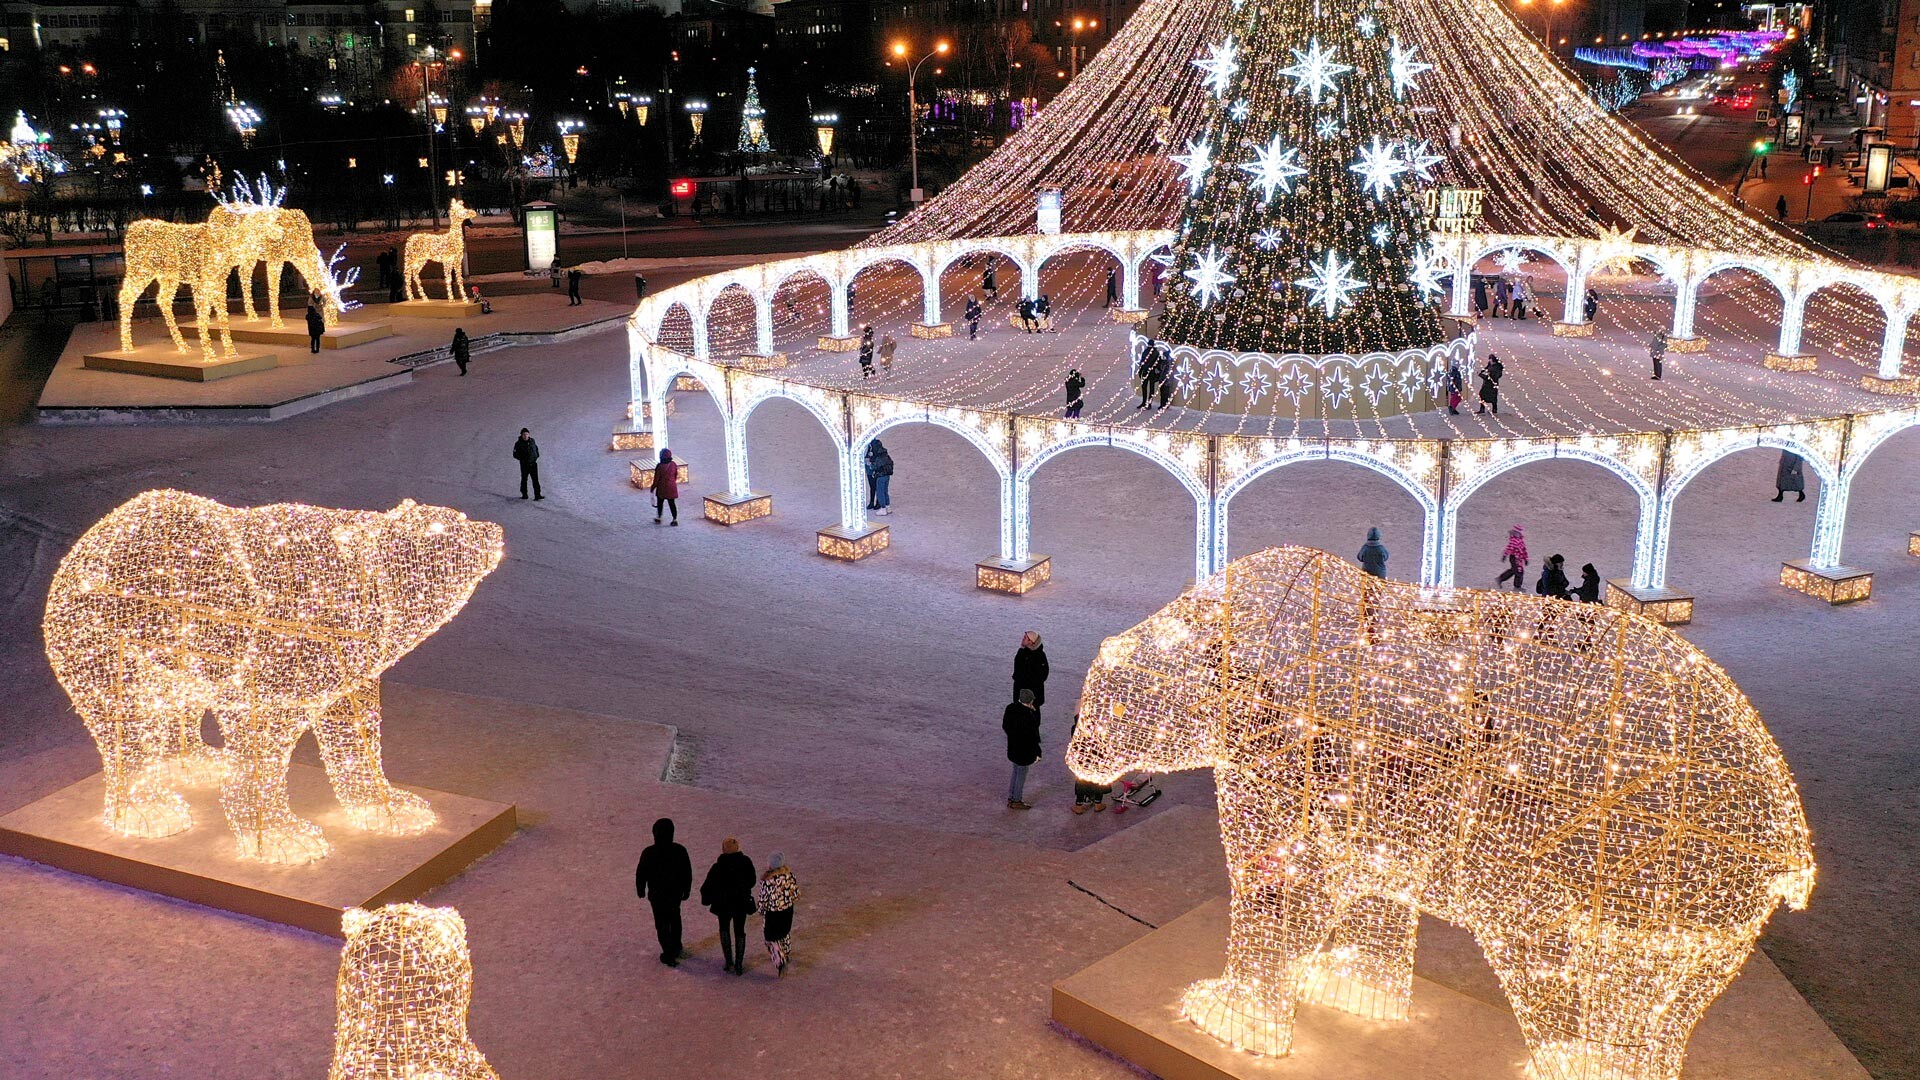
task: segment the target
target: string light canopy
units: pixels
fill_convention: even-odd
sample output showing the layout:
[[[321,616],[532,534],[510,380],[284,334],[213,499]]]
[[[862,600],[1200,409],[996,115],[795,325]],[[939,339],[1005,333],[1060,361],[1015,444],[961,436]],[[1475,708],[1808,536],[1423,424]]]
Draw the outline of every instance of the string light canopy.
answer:
[[[1284,546],[1239,559],[1138,626],[1104,642],[1085,685],[1067,762],[1080,778],[1107,783],[1132,770],[1214,769],[1232,892],[1226,973],[1188,988],[1182,1014],[1228,1044],[1267,1056],[1289,1052],[1298,1003],[1327,1005],[1380,1021],[1407,1017],[1417,916],[1427,912],[1473,931],[1499,977],[1528,1044],[1535,1074],[1548,1080],[1675,1080],[1694,1024],[1740,969],[1776,905],[1805,906],[1816,872],[1804,814],[1784,757],[1727,673],[1677,634],[1642,618],[1597,605],[1470,589],[1431,590],[1372,577],[1326,553]]]
[[[104,826],[121,835],[152,838],[180,833],[194,824],[178,785],[222,777],[221,804],[243,859],[296,863],[324,856],[330,849],[318,826],[294,816],[286,790],[289,755],[306,730],[313,730],[335,794],[356,828],[390,834],[417,833],[435,819],[424,800],[389,783],[381,766],[379,678],[385,670],[456,615],[502,555],[502,530],[449,509],[405,501],[387,513],[284,504],[239,509],[178,490],[155,490],[138,495],[94,524],[63,559],[52,580],[43,626],[49,661],[102,754],[105,784]],[[201,741],[201,720],[211,710],[221,730],[225,747],[217,752]]]
[[[455,909],[401,903],[372,910],[353,908],[342,913],[345,942],[337,984],[337,1020],[335,1050],[327,1080],[499,1080],[497,1075],[468,1033],[468,1016],[473,990],[473,974],[464,921]]]

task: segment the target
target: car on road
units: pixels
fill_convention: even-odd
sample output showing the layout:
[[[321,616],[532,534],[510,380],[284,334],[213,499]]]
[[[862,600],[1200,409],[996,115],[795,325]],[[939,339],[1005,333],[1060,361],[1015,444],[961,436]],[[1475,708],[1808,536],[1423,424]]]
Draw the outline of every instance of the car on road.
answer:
[[[1875,230],[1889,229],[1890,224],[1885,213],[1854,211],[1842,211],[1829,214],[1819,221],[1807,223],[1805,227],[1808,234],[1815,237],[1838,238],[1866,235]]]

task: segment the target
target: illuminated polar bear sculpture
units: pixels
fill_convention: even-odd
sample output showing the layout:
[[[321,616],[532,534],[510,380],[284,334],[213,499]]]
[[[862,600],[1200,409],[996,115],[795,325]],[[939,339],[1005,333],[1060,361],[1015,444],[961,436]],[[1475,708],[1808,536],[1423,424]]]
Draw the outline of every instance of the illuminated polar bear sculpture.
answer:
[[[105,777],[105,827],[127,836],[162,837],[191,827],[190,811],[176,785],[222,777],[221,803],[242,858],[295,863],[323,856],[330,850],[318,826],[295,816],[288,803],[287,772],[294,744],[311,727],[334,791],[354,826],[400,835],[426,830],[435,820],[425,801],[388,783],[381,765],[379,675],[455,615],[502,556],[502,529],[452,510],[405,501],[387,513],[280,504],[241,509],[175,490],[142,493],[108,514],[79,539],[53,576],[42,630],[51,665],[99,748]],[[201,718],[211,709],[225,746],[214,751],[200,739]]]
[[[497,1075],[471,1040],[467,1026],[473,975],[464,922],[456,909],[400,904],[370,910],[355,908],[343,912],[344,947],[337,986],[336,1050],[327,1080],[498,1080]]]
[[[1678,1076],[1691,1029],[1740,968],[1777,903],[1805,906],[1815,869],[1801,804],[1782,755],[1731,678],[1684,639],[1656,623],[1597,605],[1466,589],[1433,591],[1370,577],[1322,551],[1277,547],[1237,561],[1138,626],[1105,642],[1086,681],[1067,763],[1082,778],[1108,782],[1131,770],[1214,769],[1232,892],[1226,973],[1187,988],[1182,1014],[1231,1046],[1274,1056],[1290,1050],[1297,1002],[1321,1003],[1375,1019],[1406,1018],[1418,915],[1423,911],[1471,930],[1498,974],[1527,1041],[1536,1075],[1554,1080],[1667,1080]]]

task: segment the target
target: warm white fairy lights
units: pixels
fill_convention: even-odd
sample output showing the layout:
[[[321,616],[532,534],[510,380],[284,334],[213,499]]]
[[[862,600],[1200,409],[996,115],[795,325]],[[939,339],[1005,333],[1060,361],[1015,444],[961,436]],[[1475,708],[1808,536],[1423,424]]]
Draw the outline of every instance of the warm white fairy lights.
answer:
[[[1132,770],[1214,769],[1232,893],[1226,972],[1187,989],[1182,1015],[1233,1046],[1271,1056],[1290,1052],[1298,1004],[1326,1005],[1380,1021],[1407,1017],[1418,915],[1428,913],[1472,931],[1500,979],[1542,1080],[1674,1080],[1695,1023],[1743,965],[1775,906],[1805,907],[1816,872],[1803,810],[1784,758],[1736,684],[1704,654],[1663,626],[1601,606],[1476,590],[1435,592],[1371,577],[1330,554],[1275,547],[1235,562],[1143,623],[1103,643],[1081,694],[1080,719],[1066,758],[1079,777],[1106,782]]]
[[[1212,166],[1212,147],[1204,137],[1188,141],[1185,154],[1173,155],[1170,159],[1181,166],[1181,178],[1188,186],[1190,192],[1197,193],[1201,188]]]
[[[1223,99],[1231,88],[1235,75],[1239,72],[1238,55],[1238,45],[1230,34],[1222,42],[1210,46],[1208,58],[1193,61],[1193,66],[1206,73],[1205,84],[1216,99]]]
[[[473,972],[464,921],[456,909],[397,903],[372,910],[350,908],[341,917],[345,938],[337,984],[337,1022],[334,1054],[327,1080],[499,1080],[496,1073],[468,1034],[468,1015],[473,992]]]
[[[449,302],[457,302],[463,299],[462,280],[464,273],[464,225],[478,216],[477,212],[466,207],[460,199],[449,202],[448,213],[449,225],[444,233],[416,233],[408,236],[404,250],[404,264],[407,293],[410,300],[423,301],[429,299],[420,278],[427,264],[437,262],[441,264]]]
[[[283,229],[276,215],[258,212],[240,212],[201,224],[182,224],[150,219],[132,222],[126,229],[124,240],[125,275],[119,290],[119,338],[122,351],[133,350],[132,323],[137,302],[150,285],[156,286],[156,302],[177,352],[189,352],[173,310],[176,294],[183,285],[190,293],[203,357],[210,362],[215,357],[214,340],[218,336],[220,355],[234,356],[226,299],[226,282],[233,268],[247,259],[250,252],[269,249],[279,241]]]
[[[240,248],[234,268],[240,272],[244,308],[248,321],[257,320],[252,287],[256,267],[265,266],[269,320],[273,329],[282,327],[279,284],[286,268],[292,266],[310,293],[320,298],[325,328],[335,328],[342,307],[341,288],[333,263],[323,259],[306,213],[282,205],[288,190],[261,176],[257,186],[238,176],[229,191],[216,195],[217,204],[208,221],[217,228],[234,231],[253,246]],[[247,219],[263,215],[272,218],[277,230],[249,229]]]
[[[288,801],[287,770],[294,744],[311,728],[335,794],[355,826],[372,831],[406,835],[428,828],[435,818],[425,801],[388,783],[380,763],[380,675],[457,613],[503,553],[501,528],[454,511],[407,501],[385,513],[282,504],[240,509],[179,491],[155,490],[137,496],[93,525],[63,559],[52,580],[43,626],[48,660],[100,750],[104,774],[106,827],[122,835],[161,838],[193,825],[178,784],[222,777],[221,803],[241,858],[293,864],[324,856],[330,848],[319,827],[294,815]],[[224,749],[212,750],[200,739],[202,717],[210,711],[223,732]]]

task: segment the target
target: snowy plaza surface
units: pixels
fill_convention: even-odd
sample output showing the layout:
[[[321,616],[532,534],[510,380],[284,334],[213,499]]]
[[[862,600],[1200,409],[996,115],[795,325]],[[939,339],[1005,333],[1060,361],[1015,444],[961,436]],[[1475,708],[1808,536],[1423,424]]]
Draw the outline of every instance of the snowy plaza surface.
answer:
[[[813,531],[838,519],[833,448],[813,417],[790,401],[769,401],[749,421],[754,487],[774,495],[774,517],[729,530],[699,521],[698,494],[725,487],[719,418],[700,394],[677,394],[672,446],[691,467],[677,530],[658,526],[607,438],[628,401],[626,339],[618,332],[477,356],[467,379],[446,365],[423,369],[412,386],[263,426],[16,427],[0,435],[0,562],[6,596],[0,790],[9,809],[87,776],[99,761],[41,654],[39,618],[56,561],[92,521],[140,490],[175,486],[239,505],[285,500],[381,509],[411,497],[504,524],[508,557],[463,613],[388,676],[387,772],[400,782],[518,804],[521,833],[432,897],[467,918],[475,963],[474,1037],[503,1077],[1123,1077],[1136,1073],[1048,1025],[1048,986],[1225,890],[1208,775],[1179,775],[1145,812],[1074,816],[1062,754],[1078,685],[1099,641],[1162,607],[1192,574],[1193,503],[1174,478],[1135,454],[1072,450],[1035,476],[1033,548],[1054,558],[1054,581],[1022,600],[975,590],[972,563],[997,545],[993,468],[957,434],[922,426],[894,430],[892,549],[856,565],[816,557]],[[1700,597],[1688,637],[1724,666],[1754,700],[1800,781],[1821,870],[1810,909],[1776,914],[1761,945],[1876,1077],[1920,1077],[1920,870],[1912,709],[1920,572],[1906,538],[1920,523],[1920,433],[1906,432],[1880,448],[1854,484],[1844,556],[1876,574],[1871,601],[1834,609],[1777,585],[1781,561],[1807,555],[1816,502],[1772,504],[1775,451],[1744,450],[1709,468],[1677,503],[1670,580]],[[0,911],[6,912],[0,1077],[319,1077],[330,1055],[338,942],[0,858]],[[1779,300],[1732,287],[1701,304],[1708,354],[1673,357],[1663,383],[1646,380],[1644,340],[1671,312],[1660,298],[1609,300],[1593,342],[1554,340],[1544,322],[1484,324],[1481,351],[1499,351],[1509,370],[1500,419],[1431,415],[1388,421],[1376,434],[1477,435],[1697,426],[1889,406],[1853,388],[1879,348],[1877,314],[1842,338],[1816,298],[1806,341],[1822,370],[1790,376],[1761,369]],[[1101,276],[1084,268],[1046,286],[1076,325],[1041,338],[1008,329],[1005,303],[990,308],[980,346],[909,338],[918,296],[864,279],[855,312],[902,342],[888,389],[1001,408],[1052,409],[1069,362],[1092,377],[1087,420],[1134,419],[1117,367],[1122,329],[1097,322]],[[801,880],[794,970],[777,982],[756,942],[745,978],[723,976],[710,917],[686,905],[690,962],[664,969],[631,874],[654,817],[673,816],[701,874],[730,834],[759,865],[782,851]],[[1536,564],[1555,551],[1619,577],[1630,564],[1637,501],[1624,483],[1592,464],[1549,460],[1497,477],[1462,507],[1459,584],[1490,585],[1508,525],[1524,523]],[[1291,465],[1259,480],[1234,504],[1234,555],[1289,541],[1352,556],[1369,525],[1380,525],[1400,579],[1418,569],[1419,508],[1394,483],[1349,463]],[[1053,671],[1029,813],[1004,808],[1007,766],[999,724],[1014,646],[1029,627],[1046,635]],[[844,387],[861,381],[853,357],[805,350],[818,324],[782,324],[793,376]],[[508,449],[522,425],[541,440],[545,502],[520,501]],[[1197,428],[1194,413],[1154,421]]]

